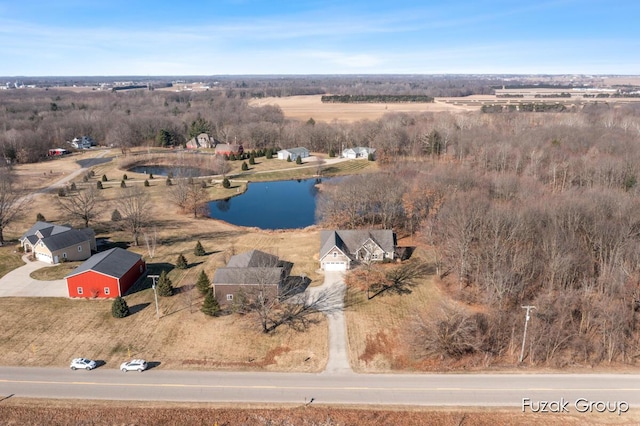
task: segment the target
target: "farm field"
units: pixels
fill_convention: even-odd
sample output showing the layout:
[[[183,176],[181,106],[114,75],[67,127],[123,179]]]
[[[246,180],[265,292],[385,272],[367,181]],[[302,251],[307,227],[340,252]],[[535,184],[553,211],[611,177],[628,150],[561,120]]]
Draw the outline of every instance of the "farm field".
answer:
[[[359,104],[337,103],[321,103],[321,95],[310,95],[306,96],[290,96],[292,97],[252,99],[250,105],[260,106],[269,105],[278,105],[287,117],[307,121],[310,117],[317,121],[330,122],[336,121],[341,122],[353,122],[361,120],[375,120],[390,112],[456,112],[479,111],[480,106],[459,106],[441,102],[437,98],[434,103],[365,103]]]

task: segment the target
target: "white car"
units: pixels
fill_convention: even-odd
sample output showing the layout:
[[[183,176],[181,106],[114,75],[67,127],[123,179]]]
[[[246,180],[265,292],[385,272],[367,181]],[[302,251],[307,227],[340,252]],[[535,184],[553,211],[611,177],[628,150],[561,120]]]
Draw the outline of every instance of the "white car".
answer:
[[[72,370],[81,369],[91,370],[95,368],[96,366],[96,362],[92,360],[84,358],[76,358],[71,361],[70,367]]]
[[[123,372],[127,372],[132,370],[141,372],[146,369],[148,365],[146,361],[142,359],[135,359],[128,362],[125,362],[121,364],[120,368]]]

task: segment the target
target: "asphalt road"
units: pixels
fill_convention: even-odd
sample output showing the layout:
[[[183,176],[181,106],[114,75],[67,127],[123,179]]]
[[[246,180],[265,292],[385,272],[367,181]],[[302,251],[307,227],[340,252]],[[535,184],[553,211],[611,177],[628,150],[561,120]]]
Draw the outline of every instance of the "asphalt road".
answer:
[[[523,399],[554,401],[562,399],[568,401],[571,412],[575,412],[574,404],[577,399],[583,398],[587,401],[604,401],[615,407],[616,402],[625,401],[632,411],[640,410],[640,375],[557,375],[469,374],[383,375],[279,373],[233,373],[198,371],[164,371],[156,367],[144,372],[124,372],[103,366],[92,371],[47,368],[0,367],[0,398],[9,396],[43,398],[104,399],[118,400],[145,401],[286,403],[303,404],[311,402],[325,404],[365,404],[380,405],[521,407]]]

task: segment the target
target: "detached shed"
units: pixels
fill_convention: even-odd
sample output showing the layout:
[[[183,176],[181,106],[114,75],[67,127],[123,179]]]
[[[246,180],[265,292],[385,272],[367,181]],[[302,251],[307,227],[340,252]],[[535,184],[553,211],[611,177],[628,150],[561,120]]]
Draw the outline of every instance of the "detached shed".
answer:
[[[123,295],[142,277],[146,275],[146,264],[142,259],[141,255],[119,248],[115,248],[96,254],[80,265],[71,273],[65,277],[70,298],[115,298]]]

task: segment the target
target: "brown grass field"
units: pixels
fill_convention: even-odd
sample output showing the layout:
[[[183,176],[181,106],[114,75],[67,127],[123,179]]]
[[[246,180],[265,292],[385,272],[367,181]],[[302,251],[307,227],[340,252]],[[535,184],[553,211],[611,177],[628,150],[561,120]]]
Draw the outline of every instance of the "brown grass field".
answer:
[[[455,105],[437,100],[432,103],[363,103],[359,104],[337,103],[321,103],[321,95],[307,95],[276,98],[270,98],[254,99],[250,101],[251,105],[261,106],[266,105],[279,105],[286,117],[305,121],[312,117],[315,121],[331,122],[335,121],[352,122],[363,120],[375,120],[381,118],[385,113],[394,112],[408,112],[412,113],[429,112],[456,112],[479,111],[480,105],[475,106]]]
[[[640,419],[637,415],[619,417],[614,415],[542,414],[521,413],[519,409],[480,408],[464,409],[388,407],[350,407],[315,405],[311,406],[289,405],[279,407],[237,404],[232,407],[213,404],[191,404],[148,402],[127,403],[116,401],[88,401],[36,400],[12,398],[0,402],[0,424],[9,426],[64,425],[181,425],[234,426],[238,425],[255,426],[346,426],[350,425],[363,426],[391,425],[396,426],[505,426],[512,425],[535,426],[576,425],[636,425]]]

